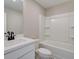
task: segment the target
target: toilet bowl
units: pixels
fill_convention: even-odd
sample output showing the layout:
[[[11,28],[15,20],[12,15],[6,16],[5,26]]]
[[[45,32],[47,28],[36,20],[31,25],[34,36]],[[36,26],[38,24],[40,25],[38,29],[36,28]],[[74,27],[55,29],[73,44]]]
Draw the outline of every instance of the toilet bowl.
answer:
[[[37,48],[38,59],[52,59],[52,55],[51,51],[45,48],[39,48],[38,50]]]

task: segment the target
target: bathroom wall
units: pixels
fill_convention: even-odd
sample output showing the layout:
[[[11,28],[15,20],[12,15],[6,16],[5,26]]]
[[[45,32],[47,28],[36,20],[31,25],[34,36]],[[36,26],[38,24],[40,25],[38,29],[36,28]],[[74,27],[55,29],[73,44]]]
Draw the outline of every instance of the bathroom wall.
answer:
[[[66,2],[59,5],[54,6],[46,9],[46,16],[50,16],[59,14],[66,13],[74,11],[74,0],[71,1],[67,2]]]
[[[24,34],[26,37],[34,38],[35,39],[39,38],[39,36],[42,37],[41,34],[43,35],[42,33],[44,32],[44,30],[43,31],[40,31],[40,26],[41,26],[41,28],[45,26],[43,26],[45,24],[43,23],[46,18],[45,18],[45,16],[47,17],[49,17],[54,15],[63,14],[63,13],[69,13],[69,12],[73,12],[74,11],[74,7],[73,6],[74,4],[73,4],[73,0],[68,2],[66,2],[59,5],[54,6],[46,9],[43,8],[38,4],[37,3],[31,0],[25,0],[23,4],[25,6],[23,7],[23,13],[24,13]],[[44,16],[44,17],[41,18],[41,21],[40,21],[40,16]],[[42,33],[39,33],[39,32],[42,32]],[[39,25],[42,24],[42,25]],[[44,15],[46,15],[44,16]],[[42,22],[40,23],[40,22]],[[49,22],[50,23],[50,22]],[[41,29],[42,30],[42,29]]]
[[[34,1],[32,0],[24,0],[23,6],[24,5],[23,9],[24,17],[24,34],[26,37],[35,38],[35,39],[39,38],[39,26],[40,16],[43,15],[44,15],[45,10],[38,4]]]
[[[23,16],[22,12],[17,11],[9,8],[5,8],[6,18],[6,27],[7,27],[6,31],[9,31],[7,30],[12,31],[13,31],[17,34],[22,34],[23,32]]]

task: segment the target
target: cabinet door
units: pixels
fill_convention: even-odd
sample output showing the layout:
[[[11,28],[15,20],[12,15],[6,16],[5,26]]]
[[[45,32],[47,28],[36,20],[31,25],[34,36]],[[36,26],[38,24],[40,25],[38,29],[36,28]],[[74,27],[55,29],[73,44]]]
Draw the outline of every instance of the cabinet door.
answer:
[[[19,59],[35,59],[35,51],[31,51],[27,54],[24,54],[24,55],[18,58]]]
[[[10,54],[6,54],[4,58],[5,59],[17,59],[17,55],[12,54],[14,53],[8,53]]]

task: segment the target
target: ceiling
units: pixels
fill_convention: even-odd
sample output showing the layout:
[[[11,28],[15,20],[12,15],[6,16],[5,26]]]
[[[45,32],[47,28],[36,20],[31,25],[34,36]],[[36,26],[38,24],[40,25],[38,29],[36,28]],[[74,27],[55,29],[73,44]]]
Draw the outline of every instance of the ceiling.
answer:
[[[16,2],[13,2],[13,0],[4,0],[4,7],[14,9],[18,11],[22,11],[23,9],[23,0],[16,0]],[[47,8],[60,4],[68,1],[74,1],[72,0],[33,0],[35,1],[42,6],[42,7]]]
[[[21,0],[15,0],[17,1],[14,0],[16,2],[12,2],[14,1],[12,0],[4,0],[4,7],[7,8],[13,9],[18,11],[22,11],[23,5],[23,1]]]
[[[34,0],[37,2],[42,6],[45,8],[48,8],[62,3],[70,1],[74,1],[72,0]]]

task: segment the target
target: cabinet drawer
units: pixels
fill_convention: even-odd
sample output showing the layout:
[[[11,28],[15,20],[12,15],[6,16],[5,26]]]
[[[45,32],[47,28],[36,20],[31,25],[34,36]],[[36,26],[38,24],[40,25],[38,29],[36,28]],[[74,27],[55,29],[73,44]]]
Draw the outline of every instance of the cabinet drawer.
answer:
[[[28,46],[27,45],[21,48],[9,53],[5,55],[5,59],[16,59],[21,56],[27,53],[32,50],[35,51],[35,46],[33,44]]]

